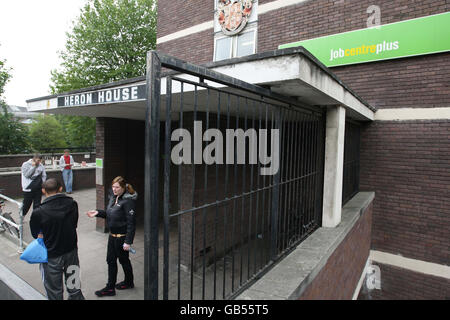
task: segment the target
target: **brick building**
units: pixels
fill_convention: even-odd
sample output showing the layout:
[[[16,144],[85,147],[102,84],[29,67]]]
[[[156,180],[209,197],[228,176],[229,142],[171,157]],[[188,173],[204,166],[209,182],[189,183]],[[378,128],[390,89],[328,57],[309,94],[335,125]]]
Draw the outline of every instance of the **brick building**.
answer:
[[[237,297],[244,299],[448,299],[450,295],[449,247],[450,151],[450,46],[448,1],[341,1],[273,0],[239,1],[203,0],[179,1],[159,0],[158,7],[157,55],[149,59],[147,76],[54,96],[28,100],[29,108],[37,111],[97,117],[97,158],[102,159],[97,175],[97,203],[104,207],[109,182],[119,171],[147,195],[139,204],[143,224],[149,228],[148,246],[161,238],[164,253],[149,248],[146,268],[160,264],[146,279],[146,284],[160,291],[164,288],[163,297],[177,297],[168,289],[178,287],[178,295],[203,299],[210,289],[208,281],[196,285],[194,273],[207,280],[207,270],[214,269],[214,299],[218,289],[222,298]],[[201,163],[176,165],[168,163],[165,129],[183,128],[194,135],[197,121],[207,128],[219,127],[222,133],[231,128],[281,129],[280,172],[261,184],[253,174],[254,166],[216,166],[216,171]],[[371,35],[377,32],[383,36],[394,34],[401,38],[372,43]],[[238,22],[227,19],[233,4],[242,5]],[[250,99],[258,107],[247,113],[241,103]],[[183,288],[181,271],[192,281]],[[371,271],[375,270],[376,286],[370,286]],[[165,222],[164,231],[158,233],[157,222]],[[427,42],[437,35],[442,36],[440,43]],[[267,114],[251,115],[262,106]],[[160,66],[175,72],[158,74]],[[151,252],[162,255],[160,259],[151,260]],[[209,109],[211,99],[217,99],[213,109]],[[235,214],[237,205],[241,208],[237,221]],[[329,45],[343,42],[343,48]],[[224,274],[217,279],[216,268]],[[280,104],[289,105],[281,113]],[[102,221],[98,221],[98,229],[103,231]],[[165,54],[185,61],[171,60]],[[297,223],[302,232],[295,233]]]

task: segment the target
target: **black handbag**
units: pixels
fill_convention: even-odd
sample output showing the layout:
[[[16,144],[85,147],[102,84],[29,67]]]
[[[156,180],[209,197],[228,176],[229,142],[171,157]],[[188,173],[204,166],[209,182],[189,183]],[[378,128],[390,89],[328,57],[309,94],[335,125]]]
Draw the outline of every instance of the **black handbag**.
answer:
[[[26,189],[28,189],[32,191],[30,192],[35,192],[39,190],[40,191],[42,187],[42,172],[41,174],[34,178],[31,183],[30,183]]]

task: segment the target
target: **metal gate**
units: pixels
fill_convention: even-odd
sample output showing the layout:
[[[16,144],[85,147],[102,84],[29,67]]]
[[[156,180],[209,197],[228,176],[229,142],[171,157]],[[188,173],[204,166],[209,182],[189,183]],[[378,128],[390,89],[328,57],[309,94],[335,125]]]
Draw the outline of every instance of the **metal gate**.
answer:
[[[321,225],[324,152],[324,115],[320,108],[312,109],[304,106],[298,101],[275,93],[267,89],[152,51],[147,57],[147,92],[145,182],[145,299],[231,299],[235,297],[268,270],[281,258]],[[167,72],[162,76],[162,67]]]

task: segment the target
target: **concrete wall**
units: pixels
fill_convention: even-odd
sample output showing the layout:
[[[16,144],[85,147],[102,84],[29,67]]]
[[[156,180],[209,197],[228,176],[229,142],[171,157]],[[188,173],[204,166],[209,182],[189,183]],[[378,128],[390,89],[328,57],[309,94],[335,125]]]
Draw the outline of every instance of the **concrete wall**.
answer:
[[[45,300],[46,298],[36,290],[23,280],[10,270],[1,264],[0,265],[0,300]]]
[[[374,192],[360,192],[351,199],[343,208],[341,224],[334,228],[319,228],[300,244],[287,256],[279,262],[258,281],[237,298],[241,300],[285,300],[334,299],[352,299],[358,291],[359,282],[364,272],[370,251],[373,199],[374,201]]]
[[[353,296],[369,255],[370,249],[372,229],[372,223],[373,203],[362,212],[362,215],[345,238],[332,254],[321,271],[301,295],[300,300],[331,299],[339,299],[350,300]]]
[[[21,167],[22,164],[34,156],[31,154],[19,154],[17,155],[0,155],[0,168]],[[79,153],[70,153],[73,157],[75,162],[81,163],[82,161],[86,161],[87,163],[91,162],[95,162],[96,154],[87,152],[83,152]],[[51,158],[53,154],[42,154],[44,159]],[[56,153],[52,157],[57,157],[58,161],[62,154],[63,153]],[[89,158],[85,158],[85,155],[89,155]]]
[[[362,287],[357,300],[417,300],[450,300],[450,279],[428,275],[422,273],[416,272],[393,266],[376,263],[380,268],[381,278],[381,290],[368,290],[364,284]]]
[[[0,189],[3,189],[2,194],[3,194],[11,198],[19,198],[23,197],[23,193],[21,183],[21,171],[17,171],[13,172],[0,172]],[[73,190],[77,190],[95,187],[95,167],[88,167],[84,168],[73,168]],[[50,170],[46,170],[47,178],[55,178],[59,180],[64,186],[61,171],[57,169],[52,169]]]

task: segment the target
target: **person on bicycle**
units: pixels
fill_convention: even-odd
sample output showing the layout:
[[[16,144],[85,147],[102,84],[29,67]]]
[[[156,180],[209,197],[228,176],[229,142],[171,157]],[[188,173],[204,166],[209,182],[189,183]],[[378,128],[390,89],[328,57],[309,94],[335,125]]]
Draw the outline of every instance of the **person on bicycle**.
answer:
[[[122,290],[134,287],[133,272],[132,266],[129,257],[129,251],[134,239],[136,226],[135,209],[135,202],[137,198],[137,193],[130,184],[126,184],[124,177],[118,176],[112,182],[112,194],[109,199],[109,203],[106,210],[93,210],[86,212],[89,217],[96,217],[105,218],[110,231],[107,248],[108,280],[106,287],[94,293],[99,297],[115,295],[115,289]],[[116,285],[118,268],[117,265],[117,258],[122,266],[125,276],[125,280]]]

